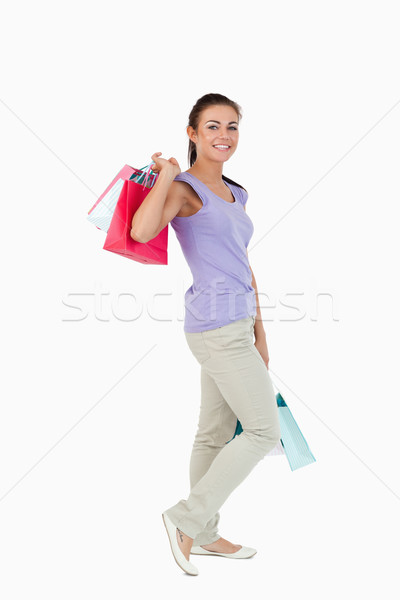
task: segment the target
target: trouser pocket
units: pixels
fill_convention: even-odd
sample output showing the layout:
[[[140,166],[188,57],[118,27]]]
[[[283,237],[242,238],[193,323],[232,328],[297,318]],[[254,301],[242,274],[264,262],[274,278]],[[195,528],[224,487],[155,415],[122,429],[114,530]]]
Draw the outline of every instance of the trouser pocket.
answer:
[[[251,351],[255,354],[258,360],[262,363],[265,368],[267,368],[267,366],[262,357],[260,353],[254,344],[255,343],[251,343],[250,346]]]
[[[236,345],[244,345],[253,339],[254,325],[253,317],[252,316],[232,322],[217,329],[204,332],[205,339],[211,339],[216,341],[221,347],[226,348]]]

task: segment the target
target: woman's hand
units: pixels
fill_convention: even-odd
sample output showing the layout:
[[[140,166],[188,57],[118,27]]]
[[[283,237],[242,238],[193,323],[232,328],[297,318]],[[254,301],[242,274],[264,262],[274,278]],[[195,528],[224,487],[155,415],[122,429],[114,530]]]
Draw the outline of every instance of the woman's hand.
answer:
[[[267,344],[265,337],[261,340],[256,340],[255,344],[254,344],[259,352],[267,368],[268,370],[269,368],[268,364],[269,362],[269,356]]]
[[[177,160],[173,156],[167,160],[159,156],[163,153],[161,152],[155,152],[151,157],[152,161],[156,164],[151,166],[152,171],[156,173],[163,171],[167,171],[170,173],[171,177],[175,178],[181,171]]]

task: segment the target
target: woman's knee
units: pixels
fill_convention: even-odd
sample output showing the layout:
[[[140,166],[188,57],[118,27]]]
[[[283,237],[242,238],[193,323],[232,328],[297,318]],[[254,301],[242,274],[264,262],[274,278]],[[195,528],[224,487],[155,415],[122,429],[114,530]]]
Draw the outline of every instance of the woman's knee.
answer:
[[[281,438],[281,433],[279,423],[275,423],[267,427],[262,428],[258,429],[244,429],[243,432],[260,450],[266,454],[274,448],[279,442]]]

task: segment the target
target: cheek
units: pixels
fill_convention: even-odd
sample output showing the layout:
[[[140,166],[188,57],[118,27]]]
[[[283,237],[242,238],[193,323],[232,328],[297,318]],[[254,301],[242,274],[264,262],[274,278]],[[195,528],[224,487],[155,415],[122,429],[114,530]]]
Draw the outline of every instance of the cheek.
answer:
[[[204,134],[201,139],[201,143],[204,145],[212,145],[212,141],[213,143],[214,136],[213,136],[209,134]]]

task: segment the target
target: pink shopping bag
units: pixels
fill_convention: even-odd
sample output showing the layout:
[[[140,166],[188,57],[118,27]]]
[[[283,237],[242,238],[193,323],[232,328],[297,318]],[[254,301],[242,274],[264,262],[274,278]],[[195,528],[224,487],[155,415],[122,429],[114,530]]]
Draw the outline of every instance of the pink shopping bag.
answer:
[[[147,264],[157,264],[168,265],[168,259],[167,250],[168,242],[168,225],[153,239],[145,243],[141,243],[131,238],[130,234],[133,215],[149,193],[150,189],[131,179],[127,179],[124,183],[116,205],[112,219],[103,248],[135,261]]]

